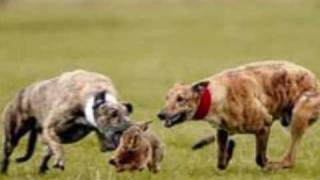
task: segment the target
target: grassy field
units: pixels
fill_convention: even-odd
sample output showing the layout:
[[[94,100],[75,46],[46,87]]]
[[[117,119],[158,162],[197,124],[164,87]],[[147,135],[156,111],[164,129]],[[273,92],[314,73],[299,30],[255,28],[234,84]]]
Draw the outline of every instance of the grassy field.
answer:
[[[76,5],[70,3],[66,5],[49,3],[24,3],[10,4],[0,10],[0,110],[18,90],[34,81],[49,78],[63,72],[79,68],[98,72],[111,76],[122,98],[135,104],[135,112],[133,116],[135,120],[154,120],[152,130],[158,133],[166,143],[167,153],[160,173],[156,175],[147,172],[118,174],[106,163],[111,153],[103,154],[99,152],[98,145],[93,135],[76,144],[65,146],[66,162],[66,172],[54,170],[43,176],[36,174],[42,151],[40,143],[32,160],[24,164],[11,163],[9,176],[0,176],[0,180],[11,179],[54,179],[83,180],[94,179],[98,180],[129,179],[133,180],[150,179],[168,180],[209,179],[318,179],[320,163],[320,125],[316,124],[306,134],[297,158],[297,165],[294,169],[276,172],[264,173],[254,164],[254,137],[242,135],[235,136],[237,143],[234,158],[226,171],[221,172],[216,169],[216,144],[197,152],[191,152],[190,147],[199,137],[216,132],[203,123],[191,122],[170,130],[164,128],[155,115],[162,106],[166,92],[176,82],[191,82],[208,76],[227,68],[254,61],[272,59],[286,59],[306,66],[320,76],[320,3],[316,1],[283,0],[266,2],[257,0],[236,2],[228,1],[203,2],[189,1],[185,3],[176,1],[173,3],[153,1],[124,1],[120,3],[116,0],[103,3],[96,1],[88,4],[84,1]],[[286,150],[289,139],[289,134],[277,124],[273,127],[269,150],[270,159],[279,159]],[[12,157],[16,157],[25,151],[24,140]],[[0,130],[1,137],[4,131]]]

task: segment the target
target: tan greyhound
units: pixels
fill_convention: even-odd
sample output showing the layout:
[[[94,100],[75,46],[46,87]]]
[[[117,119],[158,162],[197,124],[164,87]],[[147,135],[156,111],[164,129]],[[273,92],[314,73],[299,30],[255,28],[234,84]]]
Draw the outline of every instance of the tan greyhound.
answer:
[[[232,156],[233,149],[235,145],[234,141],[227,136],[239,133],[244,134],[253,134],[256,138],[256,162],[259,166],[270,169],[290,168],[294,166],[298,146],[305,131],[309,127],[317,120],[320,110],[320,90],[318,81],[313,73],[307,69],[298,65],[289,62],[279,61],[266,61],[268,62],[253,63],[236,68],[227,70],[201,81],[191,84],[176,84],[169,92],[166,98],[166,103],[164,108],[157,116],[164,121],[166,127],[171,127],[187,120],[194,119],[198,121],[206,121],[218,128],[217,132],[218,152],[218,169],[225,169]],[[271,125],[279,118],[282,125],[288,127],[291,134],[291,143],[286,154],[282,160],[277,162],[268,161],[266,154],[268,141]],[[207,137],[195,145],[194,148],[198,148],[206,144],[214,141],[214,137]]]

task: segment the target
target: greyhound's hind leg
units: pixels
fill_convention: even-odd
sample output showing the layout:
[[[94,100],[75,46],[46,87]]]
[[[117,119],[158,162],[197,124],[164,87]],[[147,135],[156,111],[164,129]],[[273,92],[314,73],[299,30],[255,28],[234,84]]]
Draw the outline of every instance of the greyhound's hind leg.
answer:
[[[288,150],[282,161],[278,162],[271,162],[265,167],[268,169],[272,169],[291,168],[295,165],[295,161],[297,150],[303,135],[308,127],[318,118],[320,111],[320,94],[312,92],[307,92],[300,97],[293,110],[292,118],[291,123],[289,129],[290,129],[291,139],[290,145]]]
[[[21,124],[18,126],[16,123],[16,121],[5,121],[5,130],[3,146],[3,157],[1,163],[1,173],[5,173],[4,174],[7,172],[10,161],[10,157],[13,152],[15,148],[18,144],[20,139],[30,130],[29,127]]]

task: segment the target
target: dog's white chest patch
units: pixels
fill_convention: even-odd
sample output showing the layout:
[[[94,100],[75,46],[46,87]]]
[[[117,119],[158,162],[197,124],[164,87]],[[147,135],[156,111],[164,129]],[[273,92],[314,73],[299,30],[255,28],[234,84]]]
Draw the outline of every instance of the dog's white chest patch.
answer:
[[[94,115],[94,108],[93,110],[94,102],[94,98],[95,100],[94,96],[91,96],[87,101],[86,105],[85,106],[85,116],[87,120],[92,126],[97,127],[97,125]]]

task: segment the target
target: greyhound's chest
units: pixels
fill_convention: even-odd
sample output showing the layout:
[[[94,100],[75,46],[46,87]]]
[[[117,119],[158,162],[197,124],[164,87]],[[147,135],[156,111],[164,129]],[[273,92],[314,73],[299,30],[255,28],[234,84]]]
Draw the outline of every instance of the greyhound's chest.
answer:
[[[57,134],[60,139],[61,142],[65,144],[72,143],[80,140],[89,134],[92,130],[88,125],[74,121],[71,121],[71,122],[64,124],[64,125],[57,128],[56,131]]]
[[[211,117],[207,118],[210,125],[214,128],[219,128],[221,124],[221,118],[220,118],[217,116],[209,116]]]
[[[236,133],[240,133],[240,128],[236,125],[230,122],[231,121],[226,121],[226,120],[223,116],[215,115],[208,118],[209,125],[210,124],[213,128],[224,129],[228,131],[228,132],[233,134]]]
[[[216,129],[216,128],[220,129],[224,129],[228,131],[231,134],[239,133],[243,133],[243,129],[241,127],[234,124],[226,121],[227,120],[221,117],[215,116],[217,117],[212,118],[209,120],[208,121],[211,126]]]
[[[253,133],[262,127],[263,121],[243,122],[242,122],[237,119],[233,119],[232,117],[224,115],[217,115],[215,116],[211,116],[210,120],[208,120],[208,121],[213,128],[225,129],[226,130],[231,134],[242,134]]]

